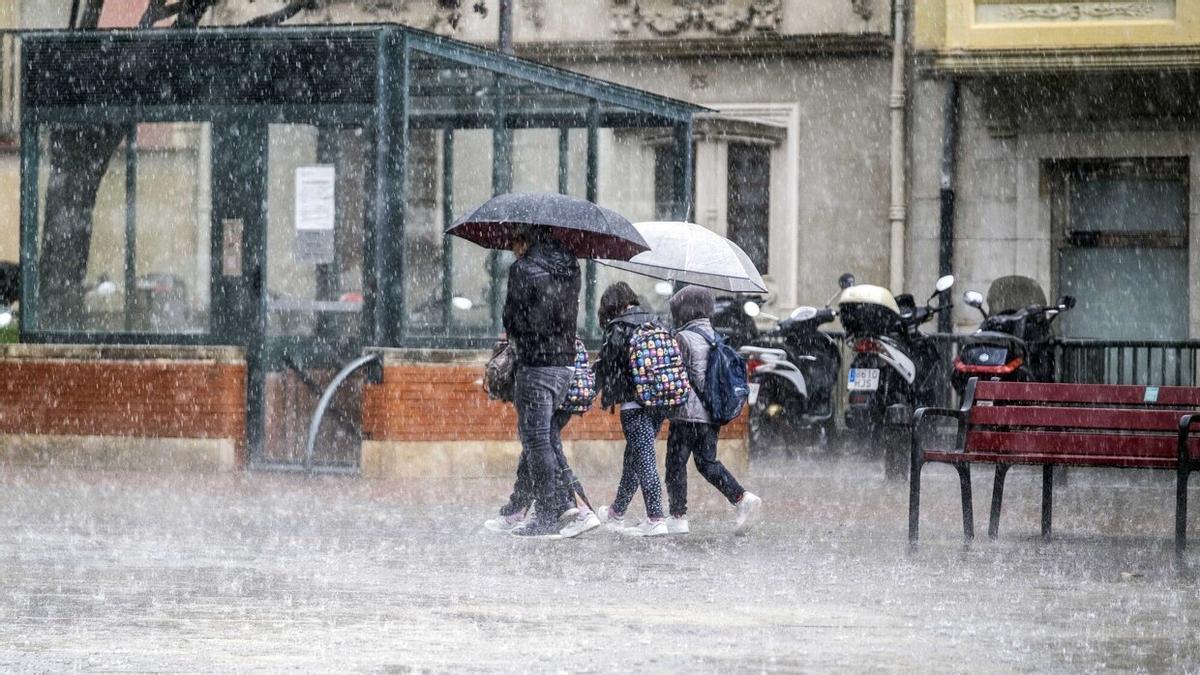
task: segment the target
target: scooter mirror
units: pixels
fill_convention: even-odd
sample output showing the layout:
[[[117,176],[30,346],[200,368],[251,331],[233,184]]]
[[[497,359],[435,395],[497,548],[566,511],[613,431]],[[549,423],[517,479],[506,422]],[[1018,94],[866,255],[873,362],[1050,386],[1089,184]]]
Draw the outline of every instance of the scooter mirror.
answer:
[[[743,306],[743,310],[746,315],[752,318],[756,317],[762,312],[760,307],[755,301],[746,301]]]
[[[1071,309],[1075,307],[1076,303],[1076,300],[1074,296],[1066,295],[1060,298],[1058,302],[1059,306],[1067,309]]]
[[[805,321],[814,318],[817,314],[818,310],[814,307],[810,306],[799,306],[790,313],[789,317],[794,320]]]
[[[935,286],[937,292],[944,292],[948,290],[953,286],[955,279],[953,275],[947,275],[938,279]]]
[[[115,283],[109,280],[105,280],[96,285],[95,291],[98,296],[110,296],[116,293],[117,287]]]
[[[966,291],[963,295],[963,302],[967,305],[981,310],[984,300],[983,295],[977,291]]]
[[[461,296],[456,296],[451,299],[451,304],[453,308],[463,311],[469,310],[473,308],[473,302],[471,299]]]
[[[850,273],[844,273],[839,277],[838,284],[840,288],[845,289],[855,285],[856,281],[854,275]]]

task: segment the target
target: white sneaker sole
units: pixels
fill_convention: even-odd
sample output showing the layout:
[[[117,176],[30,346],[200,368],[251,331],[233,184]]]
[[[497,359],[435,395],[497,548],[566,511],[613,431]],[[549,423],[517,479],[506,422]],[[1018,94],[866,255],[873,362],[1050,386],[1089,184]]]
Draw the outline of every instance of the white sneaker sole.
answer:
[[[665,536],[670,533],[665,528],[658,531],[646,531],[633,527],[623,529],[620,533],[625,536],[642,537],[648,537]]]
[[[569,533],[565,532],[560,532],[561,538],[572,538],[593,530],[602,526],[598,519],[598,518],[588,521],[582,528],[577,531]]]

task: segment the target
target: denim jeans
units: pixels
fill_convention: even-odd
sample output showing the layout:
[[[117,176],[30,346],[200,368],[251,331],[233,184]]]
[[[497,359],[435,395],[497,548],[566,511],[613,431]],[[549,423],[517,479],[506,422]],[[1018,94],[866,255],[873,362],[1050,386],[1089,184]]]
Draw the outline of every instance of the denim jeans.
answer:
[[[514,389],[514,405],[516,409],[518,431],[532,487],[531,492],[537,502],[536,517],[543,521],[556,518],[564,508],[560,485],[560,468],[558,456],[561,452],[560,428],[554,421],[555,413],[565,399],[574,368],[565,367],[520,367],[516,375]]]
[[[507,503],[500,510],[500,515],[509,516],[524,512],[529,508],[534,500],[534,488],[528,460],[528,453],[523,450],[520,455],[513,491]],[[553,447],[558,464],[558,480],[559,510],[565,510],[574,506],[574,492],[569,475],[569,466],[566,460],[559,435],[555,434],[552,438],[555,442]],[[553,415],[553,423],[560,433],[571,418],[571,413],[558,411]]]

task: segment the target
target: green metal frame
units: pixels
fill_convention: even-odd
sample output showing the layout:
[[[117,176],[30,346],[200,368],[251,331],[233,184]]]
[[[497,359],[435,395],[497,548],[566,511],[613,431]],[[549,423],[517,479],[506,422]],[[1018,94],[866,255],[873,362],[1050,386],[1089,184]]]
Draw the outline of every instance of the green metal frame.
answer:
[[[304,350],[303,340],[271,338],[266,334],[266,244],[261,213],[251,218],[243,239],[246,278],[231,282],[220,277],[220,233],[215,195],[211,272],[213,316],[219,307],[232,308],[231,318],[213,318],[205,334],[131,333],[130,298],[126,297],[126,332],[57,331],[38,329],[37,276],[38,265],[40,128],[53,123],[136,124],[144,122],[210,122],[214,127],[231,124],[262,134],[271,123],[295,123],[319,126],[360,126],[374,137],[375,152],[368,168],[365,213],[363,334],[372,346],[478,348],[490,342],[489,337],[461,337],[449,308],[453,292],[452,244],[443,245],[443,336],[410,335],[406,308],[404,231],[408,150],[411,129],[440,129],[443,143],[441,224],[451,224],[458,206],[453,193],[455,131],[491,128],[493,137],[492,191],[497,194],[511,188],[513,129],[526,128],[558,129],[558,191],[568,191],[570,129],[586,128],[586,198],[595,201],[599,193],[600,127],[672,127],[677,148],[676,184],[679,219],[690,211],[692,168],[692,116],[705,108],[402,26],[375,25],[271,28],[205,28],[196,30],[18,31],[19,39],[36,49],[23,50],[21,177],[22,340],[53,343],[238,344],[246,346],[248,366],[248,440],[254,457],[264,436],[264,377],[291,350]],[[88,90],[66,92],[82,102],[70,105],[43,103],[30,94],[31,78],[45,77],[46,68],[30,62],[69,45],[72,54],[91,45],[109,45],[89,58],[111,69],[125,48],[161,55],[178,39],[204,45],[215,61],[196,65],[216,72],[231,65],[209,41],[258,39],[269,46],[329,43],[329,56],[338,68],[358,68],[356,59],[374,59],[372,102],[333,100],[333,94],[309,103],[258,101],[247,84],[246,99],[205,100],[203,90],[166,95],[147,88],[133,104],[102,100],[112,93],[97,89],[99,99],[88,98]],[[450,68],[477,69],[494,77],[496,95],[489,110],[413,112],[414,58],[432,58]],[[126,294],[132,293],[136,247],[136,143],[133,139],[126,148]],[[596,269],[590,261],[586,266],[585,305],[587,335],[595,334]],[[265,204],[266,157],[263,153],[247,171],[261,170],[262,180],[243,175],[242,200],[260,190]],[[492,335],[500,330],[499,254],[492,253]],[[550,107],[516,108],[512,103],[543,94]],[[246,47],[245,60],[270,59]],[[352,44],[357,53],[339,53],[336,45]],[[58,93],[43,87],[37,90],[50,99]],[[220,82],[237,93],[243,84]],[[314,77],[301,70],[292,77]]]

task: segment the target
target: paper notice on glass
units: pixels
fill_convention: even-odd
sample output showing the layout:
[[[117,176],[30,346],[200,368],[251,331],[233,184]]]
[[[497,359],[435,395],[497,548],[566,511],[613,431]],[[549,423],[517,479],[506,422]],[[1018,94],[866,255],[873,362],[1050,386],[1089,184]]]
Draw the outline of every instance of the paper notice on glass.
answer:
[[[336,186],[334,165],[317,165],[297,168],[295,172],[295,202],[294,221],[296,233],[296,259],[300,262],[324,264],[334,262],[335,192]]]

